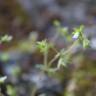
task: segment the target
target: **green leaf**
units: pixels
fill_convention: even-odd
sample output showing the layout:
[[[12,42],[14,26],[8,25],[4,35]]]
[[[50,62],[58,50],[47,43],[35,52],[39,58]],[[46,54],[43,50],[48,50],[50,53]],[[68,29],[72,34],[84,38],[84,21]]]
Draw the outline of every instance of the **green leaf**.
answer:
[[[3,53],[0,57],[0,59],[4,62],[6,62],[9,58],[9,57],[8,53]]]
[[[59,33],[63,36],[66,36],[68,33],[68,28],[66,27],[61,28],[63,27],[61,27],[59,31],[61,32]]]
[[[88,47],[90,42],[89,41],[89,40],[85,38],[83,41],[83,47],[86,48]]]
[[[63,59],[65,58],[60,58],[58,62],[57,68],[59,68],[63,65],[64,66],[66,66],[66,60]]]
[[[14,86],[8,85],[7,86],[7,91],[8,95],[13,96],[17,96],[16,93],[16,89],[14,88],[12,87]]]
[[[44,53],[45,52],[51,47],[51,44],[48,43],[47,40],[44,40],[37,42],[37,48],[41,49],[40,50],[40,52]]]
[[[53,23],[54,26],[60,26],[60,22],[57,20],[56,19]]]

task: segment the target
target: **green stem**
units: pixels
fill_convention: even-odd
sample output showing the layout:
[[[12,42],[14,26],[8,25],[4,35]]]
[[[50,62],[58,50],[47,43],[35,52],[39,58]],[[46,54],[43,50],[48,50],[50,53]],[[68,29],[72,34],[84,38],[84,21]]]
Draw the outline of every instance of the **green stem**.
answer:
[[[64,54],[65,56],[68,52],[68,54],[73,54],[71,53],[72,49],[76,46],[77,43],[78,45],[78,40],[77,40],[68,48],[69,49],[65,51]],[[58,52],[56,56],[55,54],[55,57],[49,62],[48,66],[50,67],[54,61],[55,61],[59,58],[60,54],[60,51],[59,54]],[[61,51],[61,53],[63,49],[64,51],[64,47]]]
[[[44,56],[44,61],[45,69],[47,67],[48,55],[48,51],[49,50],[45,51]]]
[[[74,48],[78,43],[78,39],[68,48],[69,49],[65,51],[64,54],[64,55],[68,53],[69,54],[73,54],[71,53]]]
[[[55,57],[49,62],[48,66],[50,67],[54,61],[55,61],[59,58],[60,54],[61,53],[57,53],[57,55],[55,55]]]

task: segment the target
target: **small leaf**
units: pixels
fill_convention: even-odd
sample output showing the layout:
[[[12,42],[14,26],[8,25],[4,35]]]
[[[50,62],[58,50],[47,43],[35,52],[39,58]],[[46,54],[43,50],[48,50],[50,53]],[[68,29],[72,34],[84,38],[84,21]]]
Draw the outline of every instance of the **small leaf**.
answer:
[[[40,50],[40,52],[44,52],[48,51],[48,50],[51,46],[52,45],[48,43],[47,40],[43,40],[39,42],[37,42],[37,46]]]
[[[60,22],[57,20],[56,19],[53,23],[53,25],[58,26],[60,26]]]
[[[61,27],[59,31],[60,31],[61,35],[66,36],[68,32],[68,28],[66,27],[61,28],[63,27]]]
[[[84,48],[88,47],[90,42],[89,41],[89,40],[85,38],[83,41],[83,46]]]

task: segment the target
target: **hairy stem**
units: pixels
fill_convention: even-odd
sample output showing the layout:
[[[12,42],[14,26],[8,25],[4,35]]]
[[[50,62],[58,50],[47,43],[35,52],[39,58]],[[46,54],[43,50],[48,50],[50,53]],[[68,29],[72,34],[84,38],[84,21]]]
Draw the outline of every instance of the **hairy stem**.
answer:
[[[73,50],[74,48],[78,43],[78,40],[77,40],[67,49],[69,50],[67,50],[62,54],[64,55],[68,54],[67,55],[69,54],[70,56],[72,54],[71,50],[72,52],[72,48]],[[56,61],[60,56],[60,54],[64,49],[64,47],[61,51],[61,52],[58,52],[56,56],[55,54],[55,57],[49,62],[48,66],[50,67],[54,61]]]
[[[45,69],[47,67],[48,59],[48,50],[46,50],[44,54],[44,61]]]

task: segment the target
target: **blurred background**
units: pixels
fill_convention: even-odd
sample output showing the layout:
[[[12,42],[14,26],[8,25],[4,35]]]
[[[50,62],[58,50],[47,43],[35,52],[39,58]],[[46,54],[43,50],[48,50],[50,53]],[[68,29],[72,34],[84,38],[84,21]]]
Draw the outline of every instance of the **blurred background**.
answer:
[[[96,0],[0,0],[0,35],[1,37],[7,34],[8,35],[10,35],[14,38],[8,43],[6,43],[0,44],[0,76],[6,76],[8,77],[5,83],[4,84],[0,84],[1,88],[1,93],[5,96],[96,96],[96,42]],[[58,36],[58,39],[54,40],[53,36],[54,37],[57,33],[56,29],[53,25],[54,20],[58,20],[61,24],[62,27],[68,27],[70,32],[72,28],[82,25],[81,24],[85,25],[84,33],[90,40],[90,48],[87,49],[83,51],[76,49],[78,50],[73,59],[73,63],[69,65],[69,66],[65,68],[61,68],[58,72],[52,73],[49,75],[43,72],[39,69],[35,67],[38,64],[42,64],[43,60],[43,55],[37,50],[36,49],[35,42],[39,40],[39,41],[44,39],[46,38],[51,42],[53,42],[58,50],[66,46],[68,42],[62,36]],[[49,56],[50,60],[54,55],[55,53],[51,50]]]

